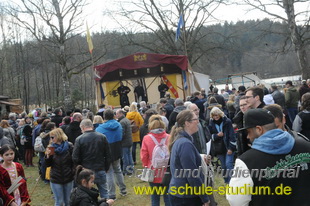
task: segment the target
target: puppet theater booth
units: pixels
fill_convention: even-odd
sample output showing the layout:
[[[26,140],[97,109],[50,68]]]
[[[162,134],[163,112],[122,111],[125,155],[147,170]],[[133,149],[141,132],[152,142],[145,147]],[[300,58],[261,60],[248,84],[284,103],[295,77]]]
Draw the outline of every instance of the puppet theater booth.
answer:
[[[145,53],[137,53],[132,55],[122,58],[100,65],[94,67],[96,86],[96,97],[98,105],[102,104],[109,105],[116,107],[120,107],[120,98],[117,89],[120,85],[120,81],[122,81],[124,86],[129,87],[131,91],[128,93],[129,103],[137,101],[134,94],[134,88],[139,84],[143,87],[146,95],[146,98],[149,104],[156,104],[160,98],[160,94],[157,87],[161,84],[161,79],[169,88],[168,92],[171,94],[171,98],[180,98],[184,99],[192,92],[200,89],[200,87],[209,88],[209,76],[207,75],[189,71],[188,66],[189,68],[187,56],[179,55],[169,55]]]

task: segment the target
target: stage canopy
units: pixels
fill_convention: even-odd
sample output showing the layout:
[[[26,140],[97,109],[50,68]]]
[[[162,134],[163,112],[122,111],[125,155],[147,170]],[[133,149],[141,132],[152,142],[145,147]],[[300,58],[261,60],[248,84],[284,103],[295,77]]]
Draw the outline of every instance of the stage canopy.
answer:
[[[137,53],[132,55],[109,62],[101,65],[95,66],[96,80],[103,82],[120,80],[124,80],[142,78],[158,76],[162,74],[181,74],[182,70],[186,72],[188,65],[188,61],[187,56],[179,55],[169,55],[146,53]]]

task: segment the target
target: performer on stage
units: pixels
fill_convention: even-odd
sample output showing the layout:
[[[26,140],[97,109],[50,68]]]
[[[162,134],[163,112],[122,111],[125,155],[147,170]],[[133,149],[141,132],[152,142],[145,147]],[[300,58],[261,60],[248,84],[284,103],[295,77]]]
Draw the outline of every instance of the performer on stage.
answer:
[[[144,89],[140,84],[138,81],[138,85],[135,87],[134,91],[136,102],[146,101],[146,97]]]
[[[120,80],[120,85],[117,89],[118,93],[120,97],[120,102],[121,108],[124,108],[127,104],[127,106],[131,104],[129,104],[129,99],[127,95],[130,91],[131,91],[129,87],[123,85],[123,84]]]
[[[169,87],[165,84],[163,80],[161,80],[161,84],[158,86],[158,90],[160,93],[160,98],[164,98],[166,91],[170,90],[169,89]]]

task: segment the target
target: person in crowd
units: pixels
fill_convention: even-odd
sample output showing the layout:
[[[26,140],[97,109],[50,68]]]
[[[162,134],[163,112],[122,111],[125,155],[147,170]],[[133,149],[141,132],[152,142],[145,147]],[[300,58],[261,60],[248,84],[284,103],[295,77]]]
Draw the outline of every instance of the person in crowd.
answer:
[[[239,129],[243,128],[243,117],[245,112],[250,109],[247,103],[247,100],[244,94],[240,99],[239,102],[240,111],[238,112],[232,120],[233,122],[233,127],[237,129]],[[237,133],[236,132],[237,154],[239,156],[249,149],[250,149],[250,143],[247,138],[247,133],[245,129],[244,131]]]
[[[175,99],[171,98],[171,94],[168,92],[166,92],[165,97],[165,98],[167,101],[167,103],[173,106],[174,106]]]
[[[122,137],[122,128],[121,124],[114,119],[114,114],[113,110],[109,109],[107,109],[104,114],[104,117],[106,122],[105,123],[100,125],[96,130],[98,132],[104,134],[107,138],[110,147],[111,153],[111,164],[109,169],[107,173],[107,179],[108,187],[109,199],[116,199],[115,186],[115,180],[114,180],[116,177],[117,185],[119,186],[121,195],[123,196],[127,195],[126,185],[125,185],[124,181],[124,177],[121,170],[120,160],[122,157],[122,143],[121,145]],[[134,104],[130,105],[135,107],[130,107],[136,109],[136,106]],[[136,114],[140,115],[138,112]],[[129,112],[127,115],[130,114]]]
[[[13,143],[8,137],[4,136],[3,128],[1,126],[0,129],[0,147],[2,147],[2,146],[7,144],[12,146],[13,147],[14,147]]]
[[[224,90],[226,89],[221,89],[221,97],[222,95],[225,101],[226,102],[227,102],[230,94],[229,93]]]
[[[140,103],[140,107],[139,110],[138,110],[141,115],[142,115],[142,111],[145,110],[149,109],[147,107],[147,105],[145,101],[141,101]]]
[[[16,113],[11,113],[13,112],[9,113],[9,120],[8,120],[10,127],[14,129],[15,133],[18,127],[18,124],[16,120],[17,118],[17,117]]]
[[[158,91],[160,92],[160,98],[164,98],[164,97],[166,93],[169,89],[169,87],[165,84],[163,80],[161,78],[161,83],[158,87]]]
[[[240,99],[241,97],[245,95],[246,88],[244,88],[246,87],[242,85],[238,87],[238,95],[235,96],[235,99],[234,106],[236,110],[236,112],[237,114],[240,110],[240,105],[239,107]]]
[[[82,120],[82,114],[78,112],[75,112],[72,117],[72,121],[67,128],[66,127],[65,133],[68,138],[68,141],[72,143],[73,144],[75,143],[75,139],[82,134],[81,130],[79,125]]]
[[[104,122],[103,118],[99,115],[95,115],[93,122],[94,129],[96,129],[99,125],[104,123]]]
[[[138,80],[138,84],[135,88],[134,91],[135,99],[137,102],[146,101],[146,97],[144,89],[140,84]]]
[[[62,122],[63,116],[62,110],[60,108],[56,108],[54,111],[54,116],[51,117],[51,121],[55,123],[57,128],[59,127]]]
[[[299,93],[296,88],[295,86],[294,88],[292,81],[288,80],[285,85],[287,89],[287,91],[285,94],[285,103],[287,110],[290,121],[293,123],[296,116],[298,112],[298,103],[300,96],[299,98]]]
[[[310,92],[308,92],[303,95],[301,99],[301,110],[297,115],[293,123],[293,130],[297,132],[299,132],[309,138],[310,138]]]
[[[139,128],[143,125],[144,121],[142,117],[138,111],[137,112],[137,107],[135,104],[131,104],[129,111],[126,116],[126,118],[130,120],[132,125],[133,125]],[[139,143],[141,148],[140,133],[139,129],[135,132],[132,131],[132,139],[133,143],[132,150],[132,156],[134,163],[135,165],[136,163],[136,148]]]
[[[2,170],[1,175],[2,182],[6,182],[7,186],[9,182],[11,183],[17,179],[18,177],[22,177],[21,183],[22,183],[11,195],[15,196],[14,197],[14,202],[19,206],[19,205],[23,205],[28,206],[31,201],[28,193],[26,179],[25,175],[24,170],[21,164],[18,163],[13,161],[14,160],[15,152],[15,148],[10,145],[5,145],[0,148],[0,156],[3,160],[1,167],[5,169],[9,175],[7,175]],[[5,178],[7,179],[2,179]]]
[[[228,117],[231,119],[235,116],[236,110],[234,106],[235,100],[235,95],[229,95],[229,97],[227,103],[226,102],[228,113]]]
[[[74,146],[72,158],[74,163],[77,165],[82,165],[83,167],[94,171],[95,175],[94,183],[96,184],[100,194],[100,198],[108,198],[108,190],[106,173],[109,169],[111,162],[111,154],[109,144],[106,136],[98,132],[95,132],[92,122],[88,119],[83,119],[80,125],[83,134],[78,137]]]
[[[150,132],[143,138],[144,140],[142,144],[140,155],[143,167],[146,167],[154,170],[155,172],[155,177],[153,182],[149,182],[151,188],[152,187],[161,187],[162,178],[160,174],[163,172],[162,169],[154,169],[154,167],[152,167],[152,159],[153,151],[156,145],[159,144],[166,144],[168,147],[168,142],[169,136],[165,131],[165,124],[162,120],[160,115],[156,114],[158,115],[153,115],[150,117],[148,127]],[[151,205],[154,206],[159,206],[160,204],[160,195],[156,194],[152,194],[151,197]],[[162,196],[164,197],[164,201],[166,206],[170,206],[171,205],[169,197],[166,193]],[[154,142],[157,141],[157,144]]]
[[[277,85],[273,84],[271,87],[271,93],[274,100],[274,103],[280,105],[284,110],[285,108],[285,95],[280,91],[278,89]]]
[[[264,94],[263,101],[265,104],[266,105],[274,104],[275,103],[273,98],[272,94],[270,94],[268,89],[265,87],[262,89],[264,90]]]
[[[145,113],[144,118],[144,122],[142,126],[140,128],[140,141],[143,142],[143,140],[144,136],[148,134],[149,132],[149,119],[151,116],[156,114],[157,116],[158,112],[156,110],[151,108],[152,109],[148,109]]]
[[[193,142],[196,148],[200,154],[207,154],[207,152],[206,143],[210,141],[211,139],[211,135],[208,127],[203,119],[199,119],[198,130],[196,133],[192,134],[193,140]],[[187,106],[187,109],[195,113],[195,115],[199,116],[199,109],[196,104],[191,103],[191,104]]]
[[[99,104],[99,109],[97,113],[95,114],[101,116],[103,119],[104,116],[105,104],[101,104],[100,106]]]
[[[170,105],[165,98],[161,98],[159,102],[161,106],[161,107],[165,108],[167,112],[166,114],[166,118],[169,119],[170,116],[174,109],[174,106]]]
[[[174,125],[175,124],[177,115],[182,111],[186,109],[185,105],[184,107],[184,103],[183,99],[179,98],[178,97],[175,101],[175,107],[173,111],[169,117],[169,124],[168,131],[171,131],[171,129]]]
[[[79,165],[78,165],[76,169],[75,180],[77,187],[72,190],[70,197],[70,206],[108,206],[113,204],[115,200],[109,199],[110,200],[104,199],[102,199],[98,200],[99,193],[97,189],[93,188],[95,178],[95,174],[92,170],[83,168],[83,166]]]
[[[260,194],[262,195],[241,194],[231,193],[226,195],[228,202],[233,206],[248,205],[249,203],[252,205],[308,205],[309,199],[310,188],[308,183],[310,179],[310,169],[299,170],[302,168],[310,168],[310,162],[306,159],[300,157],[305,155],[309,156],[310,146],[310,142],[303,139],[295,139],[287,132],[277,128],[274,121],[274,117],[271,112],[264,109],[249,109],[244,115],[244,127],[240,131],[247,129],[248,137],[252,143],[252,148],[240,156],[235,163],[235,169],[237,168],[243,172],[247,171],[248,174],[252,174],[254,169],[259,171],[267,168],[288,169],[286,165],[290,165],[289,172],[284,173],[276,169],[274,173],[269,172],[267,175],[247,175],[233,176],[228,186],[234,188],[245,186],[251,188],[264,187],[268,186],[269,191],[276,191],[276,188],[282,185],[290,188],[291,194],[287,195],[283,193],[276,195]],[[287,173],[299,173],[293,178],[289,177]]]
[[[310,92],[310,87],[307,85],[306,80],[302,80],[302,84],[299,89],[299,93],[300,99],[301,102],[301,97],[306,93]]]
[[[32,127],[33,126],[33,122],[31,118],[29,117],[25,117],[24,120],[25,120],[25,124],[30,125]]]
[[[221,108],[223,109],[223,112],[226,108],[226,104],[225,100],[223,96],[218,94],[218,89],[216,86],[213,90],[213,95],[209,97],[211,98],[212,97],[213,97],[215,98],[217,103],[221,104]],[[210,106],[209,104],[208,106]]]
[[[33,162],[33,156],[34,150],[32,142],[32,129],[30,125],[28,124],[26,124],[23,129],[22,134],[22,138],[24,141],[25,157],[24,156],[26,166],[29,167],[34,167]]]
[[[229,89],[229,85],[227,83],[225,86],[225,92],[227,92],[230,96],[232,94],[232,90]]]
[[[229,172],[232,168],[233,170],[234,153],[236,150],[236,137],[232,124],[231,120],[225,116],[223,111],[216,107],[215,107],[211,110],[210,115],[210,119],[209,128],[214,146],[214,155],[216,155],[219,159],[220,160],[222,169],[226,172],[224,176],[224,180],[226,184],[228,184],[230,180],[230,176]]]
[[[199,109],[199,118],[204,120],[204,104],[203,106],[204,102],[203,103],[202,99],[203,98],[200,92],[199,91],[195,91],[193,95],[194,95],[193,99],[190,101],[195,104],[196,104]]]
[[[36,137],[40,135],[40,132],[42,124],[44,120],[44,117],[41,116],[41,117],[37,119],[37,125],[33,128],[32,137],[32,145],[34,145]]]
[[[187,110],[183,110],[177,115],[176,124],[172,127],[171,134],[168,145],[170,153],[170,168],[172,176],[169,186],[169,192],[172,192],[171,188],[177,189],[181,187],[185,187],[187,185],[193,187],[200,187],[204,182],[204,178],[202,174],[197,177],[189,176],[185,176],[178,177],[175,175],[177,171],[188,169],[191,171],[200,168],[202,159],[198,151],[193,143],[193,139],[191,135],[198,131],[198,127],[199,121],[198,116],[196,116],[194,112]],[[209,206],[209,197],[205,194],[196,195],[194,194],[186,194],[170,193],[170,199],[172,204],[175,205],[194,206],[198,205]]]
[[[45,161],[47,167],[51,167],[50,178],[50,184],[52,191],[54,195],[55,202],[55,206],[63,206],[61,205],[69,206],[70,194],[73,188],[74,166],[72,159],[73,145],[71,142],[68,142],[68,138],[65,134],[62,129],[58,128],[49,132],[49,135],[52,141],[50,147],[47,147],[46,152]]]
[[[131,175],[134,164],[133,165],[132,151],[131,151],[133,143],[132,142],[132,132],[131,125],[130,121],[126,118],[122,109],[118,109],[115,116],[122,127],[122,154],[123,170],[123,174],[126,174]]]
[[[251,109],[258,108],[262,108],[266,105],[265,104],[263,100],[264,94],[264,90],[260,87],[252,87],[248,89],[247,88],[245,96],[247,100],[247,104]]]
[[[0,127],[4,128],[3,129],[3,135],[10,139],[10,140],[13,144],[15,148],[16,146],[15,133],[14,129],[10,127],[9,122],[6,120],[2,120],[0,123]]]
[[[25,125],[25,121],[24,119],[20,119],[20,121],[18,123],[18,127],[16,131],[16,142],[18,149],[18,154],[17,152],[18,158],[19,160],[24,162],[25,164],[25,157],[24,159],[25,154],[24,143],[24,139],[22,139],[22,132]]]
[[[210,113],[213,107],[217,107],[221,109],[222,109],[222,105],[217,102],[216,98],[211,96],[208,101],[209,102],[207,102],[203,105],[208,107],[205,108],[205,120],[207,125],[209,125],[210,119]]]
[[[117,89],[118,93],[120,97],[120,102],[121,108],[126,107],[124,106],[129,105],[129,100],[128,96],[127,96],[130,91],[131,91],[129,87],[123,85],[123,84],[120,80],[120,85]]]
[[[160,112],[158,112],[161,117],[163,122],[165,123],[166,127],[165,127],[167,131],[169,123],[169,122],[167,118],[166,119],[166,114],[167,112],[165,108],[161,107],[157,110]]]
[[[60,128],[65,132],[66,129],[69,125],[71,121],[71,117],[70,116],[67,116],[63,117],[62,121],[61,126],[58,127]]]

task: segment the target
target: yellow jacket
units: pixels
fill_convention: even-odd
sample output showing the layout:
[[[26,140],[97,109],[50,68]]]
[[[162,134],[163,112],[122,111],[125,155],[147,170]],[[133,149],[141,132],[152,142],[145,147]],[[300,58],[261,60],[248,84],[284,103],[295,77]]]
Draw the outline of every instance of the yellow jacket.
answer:
[[[144,121],[142,117],[139,112],[128,112],[126,116],[126,118],[130,120],[134,120],[136,124],[139,128],[143,125]],[[133,133],[132,134],[132,138],[133,142],[140,142],[140,131],[138,130],[137,132]]]

